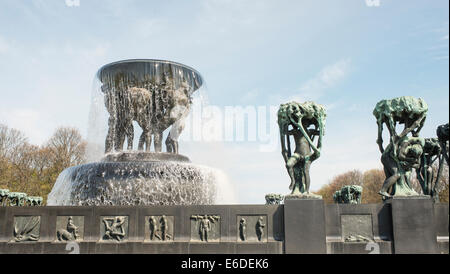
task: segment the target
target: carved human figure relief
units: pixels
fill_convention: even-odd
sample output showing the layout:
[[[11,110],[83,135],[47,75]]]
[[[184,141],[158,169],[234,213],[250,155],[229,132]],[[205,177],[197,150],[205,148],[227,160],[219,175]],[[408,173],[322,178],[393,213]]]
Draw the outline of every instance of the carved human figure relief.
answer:
[[[237,226],[238,230],[237,241],[240,242],[250,243],[261,242],[266,242],[268,237],[267,228],[267,215],[237,215]]]
[[[84,216],[57,216],[57,241],[79,241],[83,239],[84,225]]]
[[[266,225],[262,216],[260,216],[256,224],[256,232],[258,240],[258,241],[262,241],[263,237],[264,237],[264,233],[265,229],[264,229]]]
[[[216,215],[191,215],[191,240],[193,241],[212,242],[220,240],[220,216]]]
[[[146,219],[146,240],[157,242],[162,242],[173,241],[174,223],[174,216],[159,215],[161,216],[148,216]]]
[[[101,224],[102,240],[107,241],[112,241],[121,242],[128,238],[128,216],[107,216],[101,218]]]
[[[247,226],[245,218],[241,218],[239,224],[239,234],[240,238],[242,241],[246,241],[246,237],[247,233],[246,228],[247,230]]]

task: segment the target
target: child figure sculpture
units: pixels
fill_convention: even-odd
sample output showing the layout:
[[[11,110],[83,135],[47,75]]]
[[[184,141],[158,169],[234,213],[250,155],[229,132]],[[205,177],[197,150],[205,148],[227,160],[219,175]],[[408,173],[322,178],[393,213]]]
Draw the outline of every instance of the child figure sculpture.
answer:
[[[289,188],[292,192],[284,198],[296,198],[300,197],[315,198],[321,198],[321,196],[313,194],[309,192],[310,182],[310,174],[309,172],[311,163],[320,157],[320,152],[322,145],[322,140],[324,133],[326,114],[325,108],[321,105],[311,102],[306,102],[302,104],[295,102],[291,102],[286,104],[282,104],[278,112],[278,122],[280,133],[282,152],[291,181]],[[292,152],[290,141],[292,135],[295,142],[295,149],[293,153]],[[317,145],[313,143],[316,136],[318,136]]]

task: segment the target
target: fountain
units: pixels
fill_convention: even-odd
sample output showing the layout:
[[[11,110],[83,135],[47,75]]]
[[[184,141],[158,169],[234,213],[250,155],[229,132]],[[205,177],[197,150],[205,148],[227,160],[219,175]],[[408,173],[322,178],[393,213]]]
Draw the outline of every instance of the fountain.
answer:
[[[68,168],[61,173],[48,197],[48,205],[195,205],[214,204],[217,194],[217,182],[222,177],[217,170],[192,164],[188,157],[179,154],[178,138],[184,127],[184,122],[191,108],[193,93],[201,87],[203,82],[201,75],[195,70],[182,64],[169,61],[143,59],[145,60],[126,60],[105,65],[96,73],[101,85],[100,89],[104,97],[104,104],[109,114],[108,123],[108,130],[105,142],[105,155],[100,161]],[[138,124],[143,131],[139,138],[138,150],[133,150],[134,130],[133,122]],[[162,152],[162,144],[163,134],[165,130],[170,130],[165,142],[167,152]],[[128,144],[124,152],[125,139]],[[153,144],[154,152],[150,151]]]

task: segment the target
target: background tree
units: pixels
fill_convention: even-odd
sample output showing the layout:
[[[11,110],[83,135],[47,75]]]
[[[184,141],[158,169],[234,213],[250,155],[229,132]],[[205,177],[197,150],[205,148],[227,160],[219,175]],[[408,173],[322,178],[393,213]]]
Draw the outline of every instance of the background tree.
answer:
[[[4,125],[0,125],[0,188],[6,188],[11,191],[20,192],[24,192],[31,196],[43,196],[45,201],[53,186],[58,176],[65,168],[83,163],[85,159],[86,143],[77,129],[61,127],[57,129],[49,140],[42,146],[37,146],[29,144],[24,134],[17,130],[11,129]]]
[[[438,187],[439,194],[439,198],[440,202],[447,203],[449,203],[449,168],[447,164],[445,163],[443,167],[442,177],[440,179]]]
[[[48,191],[50,192],[59,174],[66,168],[84,163],[87,143],[83,140],[81,135],[77,129],[60,127],[54,133],[47,143],[45,147],[46,152],[44,154],[49,156],[49,173],[45,178],[46,181],[45,188],[50,188]]]
[[[6,125],[0,124],[0,158],[10,158],[14,154],[18,147],[22,146],[22,145],[27,143],[27,139],[23,133],[17,130],[8,128]]]
[[[17,130],[8,128],[8,127],[0,123],[0,187],[5,188],[11,184],[16,184],[18,188],[20,184],[20,178],[23,177],[21,170],[18,170],[18,164],[21,162],[20,157],[25,154],[23,147],[28,145],[27,140],[24,134]]]
[[[445,161],[442,161],[442,172],[441,176],[437,185],[437,193],[439,193],[439,201],[448,203],[449,199],[449,194],[448,190],[449,186],[449,171],[447,163]],[[423,194],[423,191],[419,181],[416,176],[416,172],[413,172],[411,183],[412,187],[420,194]],[[432,169],[433,167],[434,176],[437,176],[439,166],[437,161],[433,164]]]
[[[73,128],[69,128],[59,127],[52,136],[47,143],[46,148],[48,148],[50,153],[51,161],[54,167],[65,169],[65,168],[83,163],[85,160],[86,143],[77,129]]]
[[[380,190],[385,180],[385,174],[383,169],[372,169],[365,172],[364,171],[363,180],[362,202],[367,204],[372,203],[381,203],[382,201],[381,197],[378,193]]]

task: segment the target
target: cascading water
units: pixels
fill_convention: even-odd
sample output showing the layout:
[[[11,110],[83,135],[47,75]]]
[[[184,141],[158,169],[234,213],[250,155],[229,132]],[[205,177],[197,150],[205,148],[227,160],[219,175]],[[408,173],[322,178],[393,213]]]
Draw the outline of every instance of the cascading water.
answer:
[[[228,184],[225,174],[219,170],[194,164],[185,156],[178,154],[178,138],[184,127],[184,122],[191,108],[193,94],[203,83],[200,74],[193,69],[181,64],[168,61],[154,60],[126,60],[103,66],[97,74],[98,87],[92,101],[88,140],[88,159],[95,162],[68,168],[60,174],[48,198],[47,205],[197,205],[214,204],[218,202],[226,202],[221,192],[225,192]],[[163,134],[166,130],[170,131],[165,141],[166,148],[169,153],[162,153]],[[108,129],[101,126],[99,122],[108,116]],[[139,151],[133,151],[135,134],[139,141],[138,146]],[[140,136],[136,134],[135,124],[141,128]],[[106,155],[100,160],[101,151],[105,151]],[[99,142],[99,136],[105,140],[104,145]],[[149,152],[152,144],[156,152]],[[126,151],[122,151],[126,139]]]
[[[129,162],[125,164],[120,163],[91,163],[70,168],[61,173],[49,199],[49,204],[60,205],[169,205],[212,204],[216,201],[215,169],[186,163],[170,162]]]

